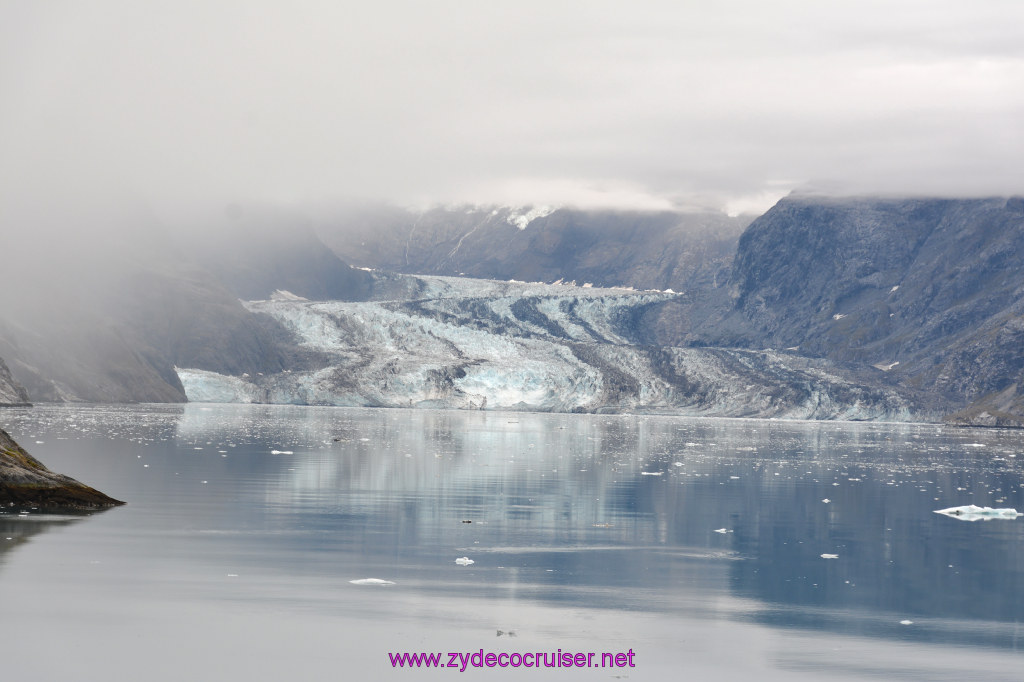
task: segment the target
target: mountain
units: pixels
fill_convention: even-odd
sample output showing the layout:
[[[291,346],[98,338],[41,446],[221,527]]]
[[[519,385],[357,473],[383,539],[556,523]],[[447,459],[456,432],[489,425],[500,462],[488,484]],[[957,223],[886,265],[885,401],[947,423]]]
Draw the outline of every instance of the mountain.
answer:
[[[392,208],[367,207],[339,212],[317,222],[317,232],[326,244],[345,261],[361,266],[401,273],[450,275],[534,282],[572,281],[600,286],[630,286],[640,289],[704,290],[726,280],[738,238],[752,217],[729,217],[720,213],[609,211],[584,211],[571,209],[488,207],[438,208],[418,212]]]
[[[659,342],[796,349],[801,354],[881,368],[896,382],[966,408],[955,421],[1006,425],[1023,423],[1024,355],[1024,198],[950,199],[831,199],[796,195],[783,200],[751,224],[739,240],[726,296],[696,327],[660,335]]]

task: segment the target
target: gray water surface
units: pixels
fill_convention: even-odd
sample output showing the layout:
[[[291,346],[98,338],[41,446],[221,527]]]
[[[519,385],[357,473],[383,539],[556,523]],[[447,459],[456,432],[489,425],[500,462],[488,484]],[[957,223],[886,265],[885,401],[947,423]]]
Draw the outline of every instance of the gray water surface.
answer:
[[[966,504],[1023,509],[1024,432],[917,425],[785,422],[654,417],[189,404],[185,406],[48,406],[0,411],[0,424],[50,468],[70,474],[130,504],[91,516],[45,516],[13,508],[0,516],[0,632],[5,680],[305,680],[441,678],[671,680],[709,674],[720,680],[825,679],[1019,680],[1024,659],[1024,519],[965,522],[932,511]],[[633,653],[634,668],[493,667],[393,669],[388,653],[453,652],[556,653]],[[352,584],[368,577],[394,584]]]

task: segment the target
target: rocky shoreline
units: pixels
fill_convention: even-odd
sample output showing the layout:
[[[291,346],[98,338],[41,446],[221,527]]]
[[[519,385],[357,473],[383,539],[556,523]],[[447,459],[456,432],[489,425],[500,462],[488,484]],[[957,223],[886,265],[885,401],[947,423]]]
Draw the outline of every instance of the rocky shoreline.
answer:
[[[42,510],[79,511],[93,511],[126,504],[69,477],[51,471],[14,441],[8,433],[0,429],[0,507],[29,507]]]

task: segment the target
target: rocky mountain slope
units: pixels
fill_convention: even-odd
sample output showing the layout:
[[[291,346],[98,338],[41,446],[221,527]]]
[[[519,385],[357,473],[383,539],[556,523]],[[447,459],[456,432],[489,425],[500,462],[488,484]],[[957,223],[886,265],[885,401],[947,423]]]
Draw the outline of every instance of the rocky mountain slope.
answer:
[[[531,207],[517,209],[502,207],[435,208],[421,212],[375,207],[340,212],[318,222],[317,231],[324,242],[349,263],[393,272],[450,275],[535,282],[573,281],[601,286],[631,286],[641,289],[702,290],[725,282],[739,235],[753,217],[729,217],[720,213],[588,211]]]
[[[969,409],[960,418],[994,424],[1020,423],[1024,367],[1024,199],[827,199],[795,196],[783,200],[749,226],[738,243],[727,303],[686,333],[688,342],[796,349],[802,354],[879,367],[903,384],[928,391]],[[660,340],[672,343],[670,334]]]

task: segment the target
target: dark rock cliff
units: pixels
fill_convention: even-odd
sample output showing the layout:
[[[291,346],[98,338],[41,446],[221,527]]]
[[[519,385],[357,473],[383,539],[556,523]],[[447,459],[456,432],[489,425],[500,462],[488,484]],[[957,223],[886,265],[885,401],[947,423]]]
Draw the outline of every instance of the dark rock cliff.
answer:
[[[997,423],[1010,424],[1021,415],[1018,388],[1024,381],[1024,204],[1019,198],[955,199],[827,199],[795,196],[783,200],[751,225],[739,240],[728,295],[718,301],[719,308],[689,337],[706,343],[795,349],[802,354],[870,365],[886,370],[889,380],[931,392],[936,398],[965,406],[982,401],[1001,416]]]

